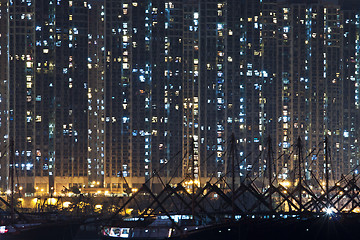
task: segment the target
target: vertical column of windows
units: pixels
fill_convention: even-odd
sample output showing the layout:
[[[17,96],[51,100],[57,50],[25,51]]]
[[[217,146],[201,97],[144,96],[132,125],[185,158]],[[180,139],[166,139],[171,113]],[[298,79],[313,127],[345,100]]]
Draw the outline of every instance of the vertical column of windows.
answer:
[[[147,1],[145,11],[145,37],[144,41],[145,43],[145,49],[147,56],[145,63],[145,68],[143,74],[143,81],[145,81],[145,85],[147,85],[146,89],[150,89],[152,77],[152,67],[151,63],[150,54],[152,37],[152,20],[157,18],[152,14],[157,15],[157,9],[152,9],[152,1]],[[148,90],[146,93],[147,97],[145,99],[145,107],[146,105],[145,114],[145,124],[144,128],[145,136],[145,176],[147,179],[150,175],[151,169],[151,160],[150,162],[151,156],[151,134],[152,122],[156,123],[158,121],[157,116],[152,116],[151,111],[153,103],[152,102],[152,95]],[[155,109],[158,106],[154,105]]]
[[[225,111],[226,113],[225,88],[225,81],[226,77],[225,74],[227,66],[226,65],[227,60],[226,37],[227,33],[226,16],[226,3],[222,2],[217,3],[217,11],[216,34],[216,46],[217,50],[216,65],[217,73],[216,80],[216,132],[217,139],[216,142],[216,161],[219,167],[225,164],[224,156],[223,156],[225,148],[226,137],[225,132],[225,122],[224,118],[226,117]],[[230,171],[227,168],[231,166],[226,160],[225,172]]]

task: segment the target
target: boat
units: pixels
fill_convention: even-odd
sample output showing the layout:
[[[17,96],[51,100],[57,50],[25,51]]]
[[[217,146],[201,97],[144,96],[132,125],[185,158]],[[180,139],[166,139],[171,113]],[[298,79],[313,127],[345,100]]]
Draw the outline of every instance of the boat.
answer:
[[[10,240],[14,239],[21,240],[50,240],[48,239],[57,240],[71,240],[75,235],[80,226],[81,221],[77,219],[70,219],[57,213],[43,214],[23,214],[16,209],[14,202],[14,176],[15,172],[13,167],[14,159],[14,145],[12,140],[10,143],[10,180],[11,194],[10,203],[1,197],[0,196],[0,201],[6,205],[10,211],[3,211],[0,215],[0,240]]]
[[[160,216],[155,219],[133,218],[125,218],[125,219],[107,224],[101,227],[101,234],[102,239],[128,239],[126,238],[135,239],[163,239],[169,236],[169,231],[171,236],[172,229],[171,222],[166,219],[160,219]]]
[[[106,224],[101,227],[100,235],[102,239],[160,239],[164,239],[182,237],[186,236],[187,234],[201,229],[206,227],[208,225],[195,223],[192,220],[190,215],[174,215],[170,216],[172,220],[166,215],[161,215],[150,219],[138,218],[130,218],[121,220],[116,223]],[[173,221],[177,224],[175,226]]]
[[[68,218],[62,215],[57,213],[45,214],[24,214],[14,209],[15,214],[5,211],[0,214],[0,240],[9,240],[13,239],[24,240],[46,240],[50,239],[55,240],[71,240],[75,236],[77,232],[80,227],[81,223],[80,219],[76,219]]]
[[[230,220],[226,222],[198,226],[192,225],[183,225],[180,231],[172,227],[169,221],[164,221],[154,220],[152,224],[141,226],[137,221],[135,226],[123,224],[117,226],[116,225],[102,227],[102,239],[110,240],[121,239],[152,239],[195,240],[199,240],[204,239],[208,240],[229,239],[255,240],[262,239],[278,239],[282,236],[292,237],[290,239],[300,240],[307,239],[311,240],[324,239],[357,239],[360,234],[360,230],[358,227],[360,223],[360,218],[356,214],[314,213],[297,213],[289,214],[261,216],[250,215],[234,221]]]
[[[360,233],[360,205],[359,200],[360,188],[358,184],[360,180],[360,175],[344,176],[330,187],[329,178],[329,167],[325,168],[325,180],[322,185],[317,178],[310,188],[308,180],[304,176],[302,168],[304,164],[301,154],[301,139],[299,138],[294,152],[299,153],[297,164],[298,176],[288,186],[285,181],[274,184],[279,178],[273,174],[271,152],[271,138],[268,142],[267,170],[269,178],[263,178],[263,183],[259,185],[248,176],[236,186],[235,181],[235,161],[232,153],[232,170],[229,179],[220,178],[213,183],[209,182],[195,189],[194,178],[190,178],[191,185],[189,190],[188,185],[180,183],[171,185],[167,184],[161,192],[154,194],[146,183],[125,202],[114,214],[112,218],[119,217],[119,220],[104,224],[101,229],[101,239],[183,239],[200,240],[237,239],[246,240],[290,238],[298,240],[309,239],[359,239]],[[117,215],[122,213],[126,214],[126,206],[130,209],[137,206],[137,211],[131,211],[138,215],[127,219]],[[329,161],[327,139],[325,137],[325,167]],[[133,204],[129,203],[139,197]],[[222,189],[218,186],[227,186]]]
[[[6,225],[0,226],[0,239],[5,240],[20,240],[18,239],[25,240],[46,240],[50,239],[55,240],[65,240],[63,239],[69,240],[73,239],[77,232],[81,224],[74,222],[56,222],[52,223],[50,222],[48,223],[17,223]]]

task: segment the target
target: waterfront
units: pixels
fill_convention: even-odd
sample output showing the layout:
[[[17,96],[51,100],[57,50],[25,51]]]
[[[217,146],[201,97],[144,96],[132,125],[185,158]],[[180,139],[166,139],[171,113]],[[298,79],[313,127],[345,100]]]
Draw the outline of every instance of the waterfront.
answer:
[[[296,218],[292,219],[285,219],[249,220],[241,221],[216,225],[198,231],[173,238],[173,239],[200,240],[236,239],[240,240],[251,240],[270,239],[268,240],[283,238],[295,240],[318,240],[325,239],[330,240],[334,239],[338,240],[340,239],[353,240],[357,239],[360,233],[358,217],[342,218],[335,215],[326,215],[305,219],[300,219]],[[96,231],[79,231],[74,240],[100,240],[101,238]],[[158,238],[162,240],[167,238]]]
[[[229,221],[218,224],[214,224],[189,231],[189,225],[183,228],[188,230],[179,235],[171,236],[171,239],[194,240],[205,240],[232,239],[245,240],[270,239],[288,238],[294,240],[316,240],[325,239],[330,240],[334,239],[338,240],[340,239],[353,240],[357,239],[360,234],[360,216],[357,214],[350,214],[352,215],[332,213],[317,214],[307,213],[291,215],[264,215],[260,217],[251,216],[234,221]],[[49,237],[42,237],[20,238],[15,236],[8,238],[5,236],[0,236],[0,240],[28,240],[32,239],[41,240],[55,239],[66,240],[99,240],[103,239],[98,234],[100,229],[98,224],[96,225],[82,225],[73,238],[64,237],[60,237],[55,233]],[[165,239],[169,236],[157,236],[153,235],[146,238],[144,234],[141,239]],[[142,228],[138,225],[137,229],[143,232],[153,232],[149,226]],[[137,233],[130,229],[129,239],[140,239],[139,237],[134,237]],[[106,238],[109,239],[121,239],[119,238]]]
[[[16,233],[32,237],[27,239],[52,239],[98,240],[100,229],[106,239],[119,239],[126,230],[126,238],[139,239],[189,239],[193,240],[230,239],[276,239],[280,236],[291,236],[291,239],[307,240],[328,239],[357,239],[360,234],[358,227],[360,223],[360,203],[358,199],[360,192],[360,181],[358,176],[348,175],[336,182],[330,181],[329,176],[329,168],[325,169],[325,180],[312,179],[306,179],[302,167],[306,164],[301,156],[298,162],[298,178],[291,181],[280,179],[272,173],[272,160],[269,156],[267,163],[270,177],[264,177],[260,180],[249,175],[240,180],[235,172],[238,167],[233,157],[231,170],[225,175],[202,184],[196,179],[194,174],[187,175],[183,180],[176,184],[164,184],[162,189],[152,189],[150,183],[155,174],[140,187],[126,197],[109,199],[79,194],[74,198],[75,202],[66,207],[60,200],[67,201],[71,199],[62,199],[52,202],[52,198],[45,199],[38,204],[37,213],[23,213],[16,211],[13,204],[9,204],[4,200],[5,204],[18,214],[16,219],[12,213],[11,217],[19,223],[27,219],[28,226],[35,223],[34,216],[38,217],[38,226],[21,229],[15,226],[13,231],[8,234],[16,237]],[[230,150],[230,156],[235,156],[235,146],[231,143]],[[299,139],[297,146],[296,152],[301,152],[301,140]],[[56,235],[54,231],[60,230],[61,234]],[[328,157],[325,153],[325,162],[328,162]],[[325,149],[327,149],[327,139],[325,139]],[[65,236],[65,229],[70,238]],[[9,200],[13,201],[13,195]],[[49,226],[54,227],[50,231]]]

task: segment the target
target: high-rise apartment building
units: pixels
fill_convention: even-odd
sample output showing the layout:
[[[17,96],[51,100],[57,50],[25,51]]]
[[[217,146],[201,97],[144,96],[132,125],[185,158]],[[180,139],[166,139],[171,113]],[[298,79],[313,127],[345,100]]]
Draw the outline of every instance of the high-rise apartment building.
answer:
[[[360,63],[360,10],[349,9],[347,4],[337,4],[332,1],[218,0],[131,0],[57,0],[47,1],[21,0],[0,0],[0,113],[1,187],[6,190],[9,171],[9,155],[7,151],[10,142],[14,141],[16,182],[25,192],[42,191],[61,191],[64,187],[76,186],[90,188],[106,187],[114,191],[126,187],[123,176],[131,187],[137,187],[157,172],[165,181],[192,176],[201,181],[222,176],[231,170],[230,148],[231,134],[235,136],[237,173],[241,175],[263,176],[269,160],[264,152],[268,150],[267,139],[271,135],[275,169],[280,178],[293,178],[299,155],[296,149],[297,139],[301,137],[303,149],[303,172],[308,179],[313,175],[322,180],[324,173],[324,138],[329,138],[331,176],[335,179],[356,169],[358,162],[358,147]]]
[[[8,162],[5,156],[8,144],[7,140],[9,132],[8,124],[9,116],[9,94],[8,90],[9,84],[9,55],[8,50],[9,40],[7,32],[8,32],[9,22],[7,4],[1,1],[0,4],[0,67],[0,86],[1,90],[0,97],[1,104],[0,105],[0,127],[1,145],[0,150],[1,154],[0,171],[0,177],[1,185],[6,187],[7,177],[9,174]]]
[[[1,45],[4,54],[8,53],[9,62],[8,67],[9,84],[8,95],[9,108],[8,121],[3,123],[11,128],[7,134],[2,135],[2,139],[14,142],[15,150],[15,171],[19,184],[27,191],[32,191],[36,188],[50,191],[64,183],[78,182],[78,178],[82,178],[88,174],[87,167],[87,156],[88,148],[87,144],[88,132],[87,124],[88,94],[88,66],[87,62],[88,48],[88,9],[85,3],[69,1],[2,1],[1,5],[7,5],[4,12],[8,14],[8,30],[3,32],[4,37],[8,36],[8,44]],[[9,164],[4,164],[5,169]],[[1,80],[6,81],[7,77]]]
[[[356,19],[356,15],[353,11],[352,24],[348,18],[349,13],[341,9],[339,5],[320,1],[313,1],[309,3],[278,3],[273,20],[277,27],[276,61],[276,114],[277,118],[276,133],[276,142],[278,149],[278,157],[284,152],[292,152],[291,144],[296,145],[298,136],[302,139],[304,174],[309,178],[315,176],[320,180],[324,178],[325,161],[324,140],[327,135],[329,140],[328,145],[330,149],[329,155],[332,179],[340,179],[342,174],[348,174],[356,165],[355,161],[357,136],[355,132],[356,118],[356,79],[354,70],[356,43],[355,36],[358,34],[354,28]],[[283,172],[283,177],[288,179],[296,167],[299,153],[291,155],[288,167],[285,163],[286,159],[278,161],[278,170]],[[350,35],[348,28],[353,28]]]
[[[343,84],[343,94],[344,98],[343,103],[343,111],[344,125],[345,127],[343,135],[344,136],[343,143],[343,154],[342,158],[346,160],[345,167],[346,165],[349,171],[353,170],[357,174],[359,162],[359,133],[357,130],[359,125],[360,93],[359,71],[360,67],[360,18],[359,11],[355,10],[360,8],[360,4],[357,2],[350,2],[351,4],[342,6],[343,12],[343,17],[342,21],[343,27],[342,52],[342,56],[343,60],[342,64],[344,81]]]

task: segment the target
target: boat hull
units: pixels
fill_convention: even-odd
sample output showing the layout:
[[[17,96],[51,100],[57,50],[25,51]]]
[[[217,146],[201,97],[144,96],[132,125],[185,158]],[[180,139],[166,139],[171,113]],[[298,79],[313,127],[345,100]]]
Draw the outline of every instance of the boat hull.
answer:
[[[342,219],[330,218],[327,216],[320,216],[316,218],[306,219],[269,219],[265,221],[258,221],[246,220],[235,222],[231,222],[207,227],[194,231],[188,232],[182,236],[174,237],[171,239],[212,240],[226,239],[239,240],[262,240],[266,239],[273,240],[283,239],[300,240],[317,240],[321,239],[334,240],[346,239],[351,240],[359,239],[360,233],[360,217],[351,219]]]
[[[298,217],[283,219],[279,218],[271,219],[245,219],[237,221],[230,221],[225,223],[206,226],[196,229],[185,231],[181,234],[173,233],[166,235],[166,231],[169,231],[169,228],[163,227],[163,231],[157,230],[150,234],[150,230],[156,230],[148,228],[139,228],[135,230],[131,230],[128,235],[123,237],[117,236],[102,236],[102,239],[112,240],[119,239],[159,239],[194,240],[220,240],[224,239],[239,240],[287,239],[296,240],[316,240],[320,239],[335,240],[345,239],[350,240],[359,239],[360,233],[360,216],[350,217],[340,217],[324,215],[313,216],[302,218]]]
[[[72,223],[54,224],[49,223],[47,224],[43,224],[35,226],[21,228],[17,228],[16,231],[8,232],[0,235],[0,240],[69,240],[73,239],[77,232],[81,224],[76,223]]]
[[[103,228],[101,236],[102,239],[114,239],[112,240],[119,239],[152,239],[156,240],[163,239],[167,239],[172,235],[173,231],[174,230],[170,227],[158,227],[136,228],[129,228],[113,227],[109,227],[106,232]]]

